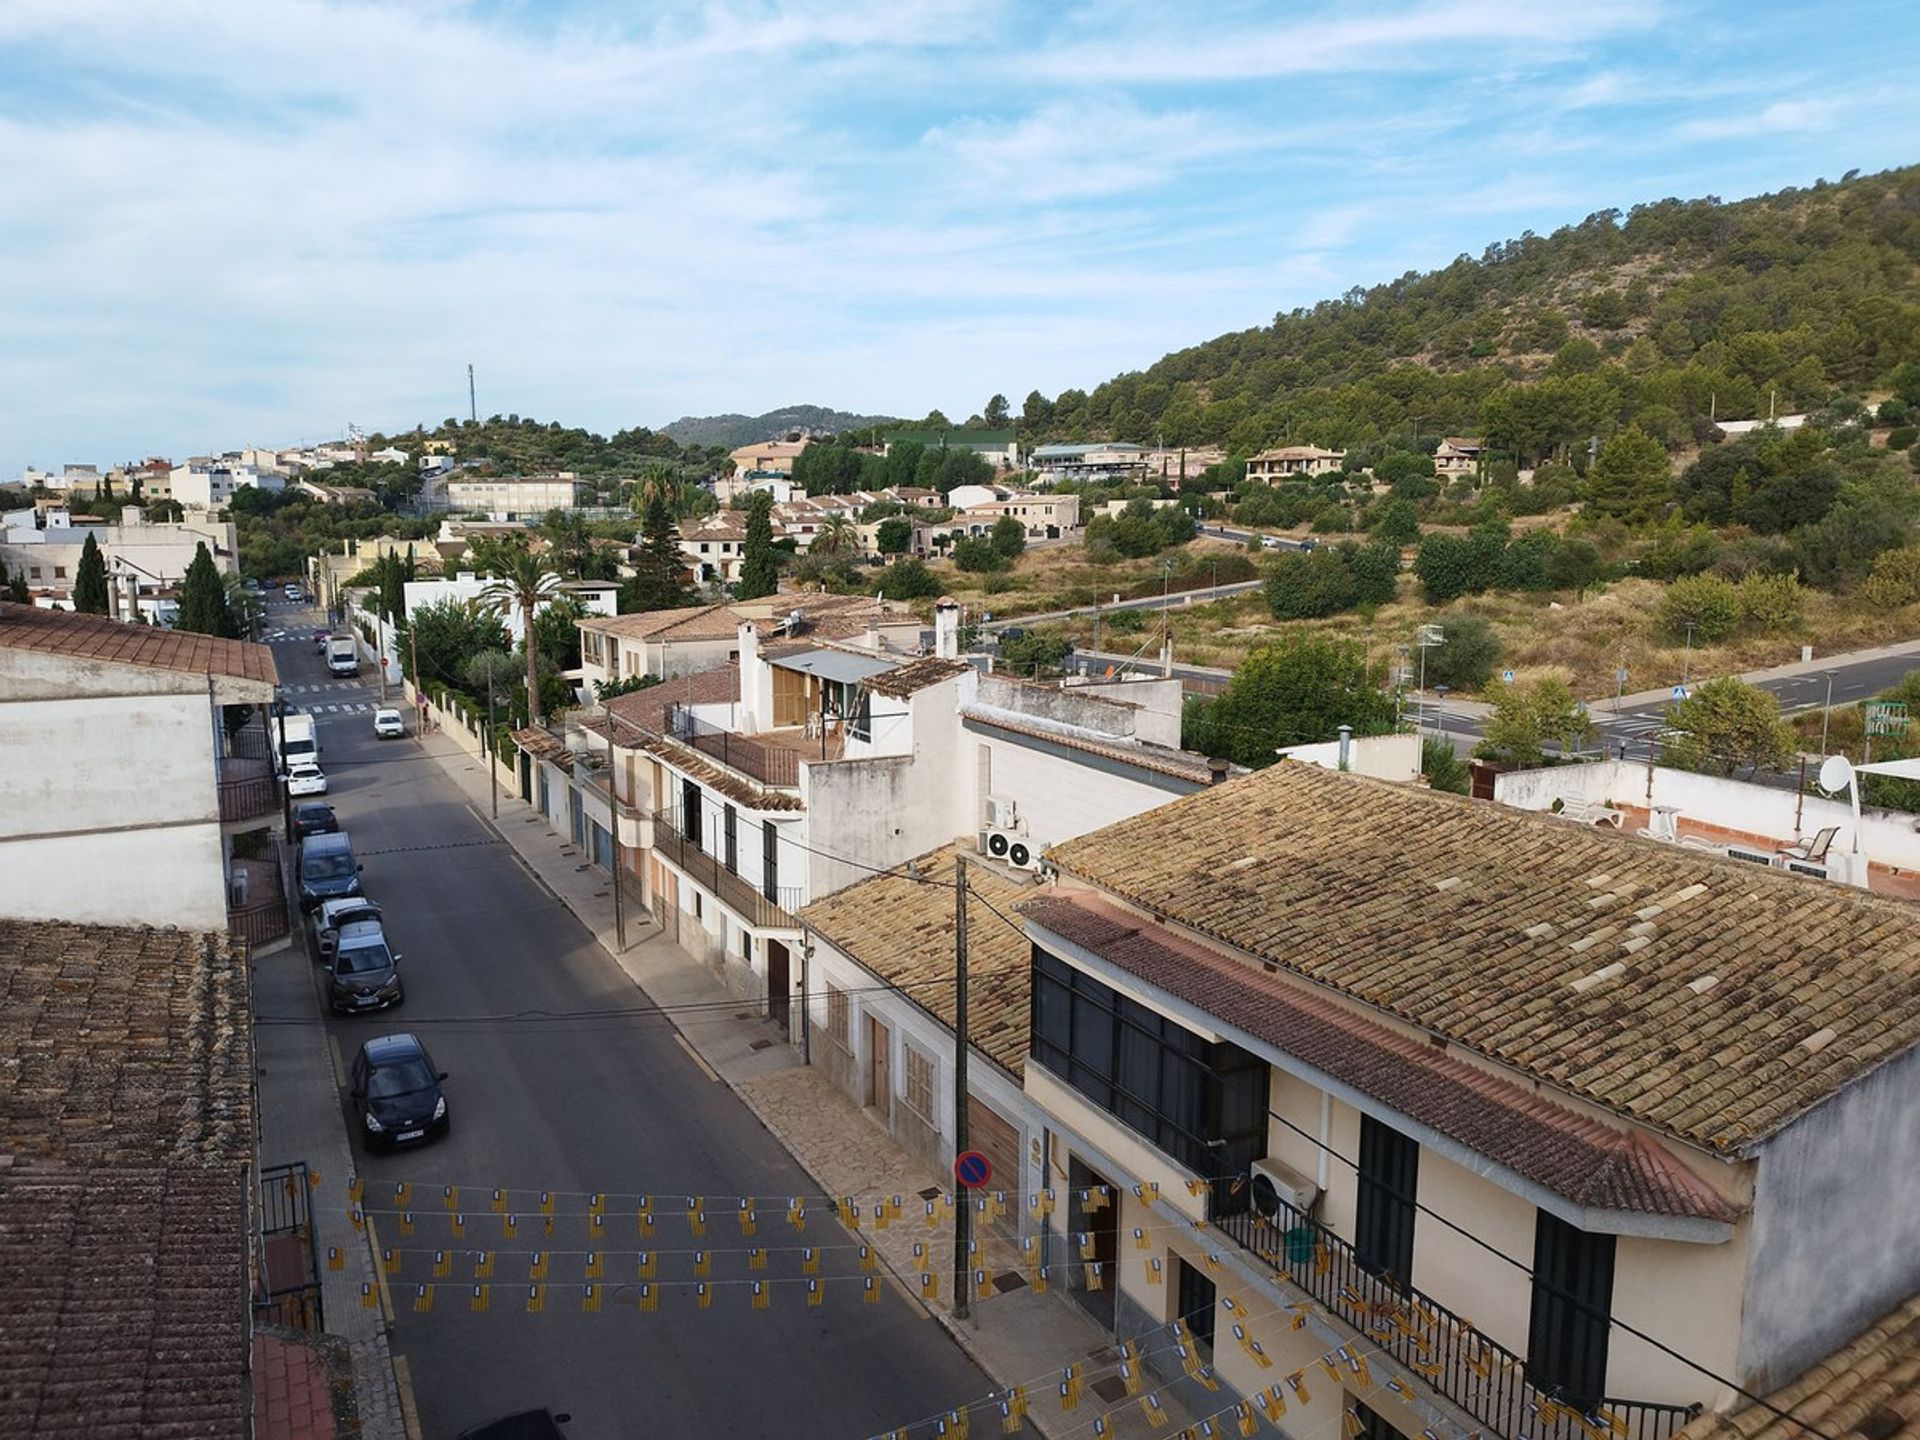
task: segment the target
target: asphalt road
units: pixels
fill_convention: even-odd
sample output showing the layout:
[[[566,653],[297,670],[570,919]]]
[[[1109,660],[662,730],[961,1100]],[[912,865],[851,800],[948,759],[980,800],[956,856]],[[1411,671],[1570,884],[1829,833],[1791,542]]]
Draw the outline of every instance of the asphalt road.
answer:
[[[745,1247],[797,1243],[763,1199],[760,1238],[745,1241],[727,1197],[806,1194],[810,1181],[732,1093],[697,1067],[659,1016],[609,1015],[647,1002],[577,920],[521,866],[413,740],[378,742],[371,733],[371,688],[334,687],[290,694],[315,714],[333,802],[364,864],[366,892],[382,904],[407,983],[406,1005],[388,1014],[326,1021],[345,1063],[367,1036],[414,1029],[446,1072],[452,1133],[424,1150],[360,1157],[369,1195],[390,1197],[392,1184],[408,1180],[421,1197],[415,1238],[400,1238],[394,1220],[378,1221],[380,1244],[419,1248],[390,1283],[398,1314],[391,1341],[408,1366],[425,1435],[433,1440],[514,1410],[542,1406],[572,1414],[571,1440],[642,1436],[864,1437],[987,1393],[992,1386],[940,1328],[888,1286],[878,1305],[861,1303],[851,1252],[824,1251],[825,1303],[812,1309],[792,1278],[774,1287],[768,1310],[752,1310],[746,1284],[717,1284],[710,1310],[697,1310],[689,1285],[665,1290],[658,1313],[637,1311],[635,1251],[657,1246],[660,1280],[693,1273],[686,1223],[684,1196],[714,1196],[712,1279],[750,1280]],[[527,1218],[516,1241],[504,1241],[484,1196],[493,1186],[557,1192],[559,1210],[583,1208],[587,1192],[659,1195],[656,1239],[639,1241],[631,1207],[609,1214],[605,1241],[588,1241],[585,1219],[562,1220],[549,1242]],[[500,1253],[490,1310],[469,1313],[472,1259],[459,1253],[429,1315],[411,1312],[414,1282],[430,1280],[434,1243],[554,1249],[545,1312],[527,1314],[528,1258]],[[308,639],[275,643],[284,686],[324,685],[329,677]],[[582,1313],[583,1248],[604,1247],[607,1283],[602,1313]],[[467,1196],[469,1239],[448,1242],[438,1188],[452,1183]],[[318,617],[275,602],[267,626],[305,635]],[[816,1208],[806,1242],[844,1246],[848,1237]],[[798,1277],[799,1258],[776,1256],[767,1276]]]

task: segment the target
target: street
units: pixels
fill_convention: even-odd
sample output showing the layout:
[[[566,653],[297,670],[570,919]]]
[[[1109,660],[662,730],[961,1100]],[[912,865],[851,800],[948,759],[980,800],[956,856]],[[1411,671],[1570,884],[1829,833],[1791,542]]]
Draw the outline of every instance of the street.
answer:
[[[371,733],[377,683],[330,682],[309,638],[318,613],[275,603],[268,628],[289,700],[315,715],[332,802],[363,864],[365,892],[384,907],[389,940],[404,957],[406,1004],[389,1014],[326,1020],[341,1072],[368,1036],[412,1030],[448,1078],[450,1136],[401,1155],[367,1155],[353,1142],[378,1245],[403,1251],[389,1282],[396,1314],[391,1343],[408,1370],[425,1436],[438,1438],[513,1411],[542,1406],[570,1414],[573,1440],[661,1435],[860,1437],[922,1418],[993,1388],[943,1331],[881,1278],[879,1304],[864,1304],[850,1240],[816,1196],[803,1242],[783,1220],[787,1197],[808,1195],[812,1183],[739,1100],[676,1044],[676,1032],[590,934],[519,862],[413,738],[382,742]],[[712,1307],[696,1309],[686,1196],[709,1197]],[[824,1303],[808,1307],[797,1245],[823,1246]],[[651,1248],[662,1285],[656,1314],[640,1310],[636,1253]],[[498,1251],[488,1311],[470,1312],[476,1250]],[[527,1313],[532,1252],[551,1246],[549,1288],[540,1313]],[[487,1201],[493,1188],[513,1189],[525,1215],[513,1240]],[[582,1313],[588,1249],[602,1253],[604,1310]],[[467,1236],[455,1239],[440,1202],[442,1185],[459,1186]],[[657,1238],[638,1239],[634,1196],[657,1196]],[[738,1196],[759,1197],[760,1236],[746,1240],[737,1219]],[[403,1237],[393,1186],[412,1183],[417,1230]],[[588,1195],[609,1194],[605,1239],[589,1238]],[[557,1219],[549,1241],[536,1212],[539,1192],[554,1192]],[[759,1272],[774,1281],[767,1309],[754,1309],[749,1288]],[[414,1313],[418,1285],[438,1281],[432,1313]],[[747,1246],[774,1248],[765,1272],[749,1271]],[[301,945],[269,964],[307,965]],[[435,1276],[435,1250],[446,1249],[447,1273]],[[319,1024],[317,998],[307,1016],[279,1020]],[[345,1205],[337,1185],[316,1203]]]

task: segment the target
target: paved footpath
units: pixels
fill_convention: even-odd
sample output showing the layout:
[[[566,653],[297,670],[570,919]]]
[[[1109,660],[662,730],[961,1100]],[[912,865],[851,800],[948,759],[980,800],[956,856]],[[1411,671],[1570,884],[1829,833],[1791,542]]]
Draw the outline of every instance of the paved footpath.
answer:
[[[1057,1289],[1039,1294],[1023,1284],[973,1305],[969,1319],[951,1316],[952,1222],[926,1225],[919,1192],[950,1187],[951,1180],[915,1162],[820,1072],[805,1065],[766,1018],[737,1018],[682,1028],[678,1038],[719,1083],[728,1084],[828,1195],[901,1195],[907,1219],[876,1231],[869,1222],[864,1232],[899,1288],[937,1318],[999,1386],[1024,1385],[1036,1396],[1028,1419],[1044,1436],[1086,1435],[1099,1400],[1065,1414],[1049,1398],[1062,1366],[1082,1362],[1090,1389],[1109,1379],[1120,1364],[1112,1335]],[[496,829],[529,873],[583,922],[653,1003],[668,1008],[742,1004],[709,969],[668,939],[637,904],[627,904],[627,947],[621,948],[605,871],[581,863],[578,849],[550,830],[533,806],[502,792]],[[420,737],[420,744],[465,791],[477,815],[489,816],[490,798],[483,764],[442,732]],[[1182,1403],[1206,1393],[1182,1379],[1158,1391],[1174,1428],[1215,1410],[1221,1401]],[[1011,1236],[984,1238],[981,1267],[1003,1278],[1025,1268]],[[1119,1438],[1162,1434],[1131,1401],[1108,1410],[1110,1433]],[[938,1276],[935,1302],[922,1301],[922,1266]]]

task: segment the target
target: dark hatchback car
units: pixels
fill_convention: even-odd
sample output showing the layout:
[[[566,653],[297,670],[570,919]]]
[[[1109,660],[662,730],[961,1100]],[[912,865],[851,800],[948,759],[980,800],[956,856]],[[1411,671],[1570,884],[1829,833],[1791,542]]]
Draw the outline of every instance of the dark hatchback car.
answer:
[[[461,1432],[456,1440],[566,1440],[565,1433],[560,1427],[570,1421],[571,1416],[565,1413],[556,1414],[549,1409],[520,1412]]]
[[[349,1086],[354,1113],[368,1149],[422,1142],[447,1132],[451,1124],[442,1084],[447,1073],[436,1069],[422,1042],[415,1035],[402,1033],[369,1040],[362,1045],[353,1064]]]
[[[343,1014],[382,1009],[401,1004],[405,997],[400,971],[401,956],[391,950],[377,918],[342,924],[335,931],[328,967],[328,998],[333,1011]]]
[[[305,802],[293,807],[292,818],[293,834],[296,841],[301,841],[313,835],[337,832],[340,828],[338,819],[330,805],[320,802]]]

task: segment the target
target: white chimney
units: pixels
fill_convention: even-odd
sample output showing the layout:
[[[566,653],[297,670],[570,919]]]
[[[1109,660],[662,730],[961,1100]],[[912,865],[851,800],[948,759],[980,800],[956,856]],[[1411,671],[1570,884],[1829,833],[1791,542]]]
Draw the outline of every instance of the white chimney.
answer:
[[[940,658],[958,659],[958,636],[960,605],[950,597],[943,596],[934,605],[935,652]]]

